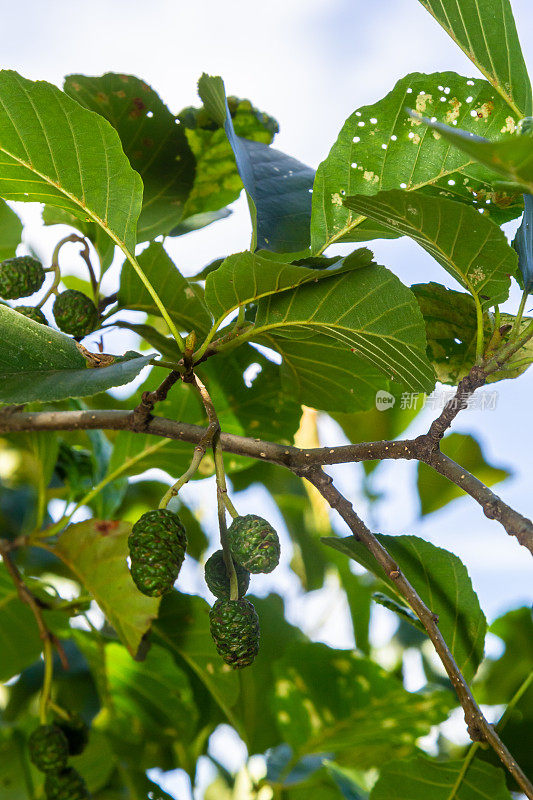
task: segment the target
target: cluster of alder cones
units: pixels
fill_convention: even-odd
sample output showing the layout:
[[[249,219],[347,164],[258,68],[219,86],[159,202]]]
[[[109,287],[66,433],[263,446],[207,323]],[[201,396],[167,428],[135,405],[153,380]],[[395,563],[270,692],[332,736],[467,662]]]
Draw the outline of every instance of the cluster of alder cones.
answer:
[[[210,591],[218,598],[210,611],[210,630],[217,649],[225,662],[235,668],[250,666],[259,651],[259,621],[253,604],[244,597],[249,587],[250,573],[269,573],[278,565],[280,556],[280,545],[277,533],[267,521],[255,515],[236,516],[227,532],[228,554],[219,549],[207,561],[205,567],[205,580]],[[148,511],[136,522],[129,537],[131,575],[138,589],[147,596],[159,596],[171,590],[178,576],[186,552],[187,535],[178,515],[166,509]],[[232,560],[237,579],[237,597],[232,599],[227,559]]]
[[[97,307],[90,298],[80,291],[69,289],[56,295],[53,307],[53,313],[56,324],[60,330],[80,339],[97,329],[100,316]],[[14,300],[30,296],[41,289],[45,279],[45,271],[41,262],[30,256],[20,256],[5,260],[0,263],[0,297],[6,300]],[[40,307],[21,305],[16,306],[14,310],[43,325],[49,324]]]
[[[32,732],[28,742],[30,758],[36,767],[46,775],[44,787],[46,800],[89,800],[90,795],[84,780],[77,770],[67,764],[70,756],[79,755],[84,749],[88,739],[88,727],[77,717],[72,717],[70,721],[61,720],[49,725],[41,725]]]

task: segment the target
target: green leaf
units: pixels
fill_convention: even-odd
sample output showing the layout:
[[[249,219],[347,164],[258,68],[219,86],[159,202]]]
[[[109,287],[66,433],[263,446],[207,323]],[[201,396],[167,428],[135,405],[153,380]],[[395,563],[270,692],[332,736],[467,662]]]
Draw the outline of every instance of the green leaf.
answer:
[[[89,218],[103,228],[115,243],[133,253],[136,240],[136,223],[140,211],[142,195],[142,182],[124,154],[118,134],[106,120],[82,107],[54,86],[43,81],[34,82],[24,79],[15,72],[7,70],[0,73],[0,148],[3,158],[0,168],[0,196],[10,200],[37,201],[60,207],[84,219]]]
[[[173,654],[179,664],[186,664],[200,680],[204,688],[213,698],[233,726],[240,732],[240,725],[231,710],[235,703],[239,694],[239,676],[225,665],[217,652],[209,631],[208,605],[202,598],[173,591],[163,598],[158,618],[153,627],[153,641]]]
[[[130,524],[118,521],[105,521],[92,519],[68,527],[55,544],[48,548],[67,565],[97,602],[122,641],[134,657],[138,654],[144,637],[157,613],[160,598],[150,598],[140,593],[134,585],[127,565],[128,547],[127,540],[132,528]]]
[[[169,235],[175,237],[183,235],[203,228],[217,221],[228,218],[233,212],[224,208],[219,210],[195,214],[182,221],[170,231]]]
[[[429,731],[430,727],[446,718],[448,705],[447,693],[439,692],[428,694],[407,692],[399,681],[389,675],[376,664],[352,651],[334,649],[318,643],[306,643],[293,646],[274,666],[277,678],[274,705],[282,738],[291,745],[297,754],[335,752],[338,762],[367,769],[397,756],[407,756],[416,750],[415,740]]]
[[[475,686],[476,694],[480,702],[492,704],[508,703],[530,673],[533,662],[533,619],[530,607],[523,607],[510,611],[496,619],[489,628],[489,632],[500,638],[505,646],[504,653],[497,659],[491,658],[486,661]]]
[[[431,391],[434,385],[433,371],[425,357],[426,342],[422,319],[413,295],[391,272],[379,265],[335,276],[266,298],[259,302],[255,325],[250,337],[277,350],[284,356],[285,380],[305,404],[333,411],[349,411],[362,409],[354,397],[368,379],[372,385],[371,393],[374,397],[379,370],[388,379],[394,379],[414,391],[423,389]],[[372,365],[362,369],[362,362]]]
[[[118,319],[120,320],[114,320],[107,326],[103,326],[104,328],[109,327],[115,327],[130,330],[137,334],[156,349],[166,359],[175,362],[179,361],[182,356],[181,352],[173,338],[166,336],[154,327],[154,326],[142,323],[131,323]]]
[[[276,594],[271,594],[264,598],[249,596],[254,605],[259,616],[261,633],[259,653],[252,665],[240,674],[241,692],[232,712],[241,722],[243,735],[250,753],[259,753],[279,743],[279,735],[276,723],[276,714],[273,705],[275,664],[283,655],[289,646],[295,642],[302,641],[306,638],[300,629],[288,623],[285,617],[283,598]]]
[[[494,467],[486,461],[479,443],[471,436],[452,432],[441,441],[441,451],[474,475],[487,486],[491,486],[509,477],[512,473],[506,469]],[[421,506],[421,515],[430,514],[446,505],[453,500],[465,494],[463,490],[425,464],[420,462],[418,466],[417,485]]]
[[[431,282],[426,284],[415,284],[411,288],[416,297],[425,320],[428,346],[427,353],[434,368],[438,380],[442,383],[455,385],[469,372],[475,361],[476,357],[477,323],[475,303],[471,295],[447,289],[439,283]],[[485,338],[490,337],[490,324],[485,316]]]
[[[427,353],[440,383],[455,385],[470,371],[476,360],[477,325],[475,303],[470,295],[450,290],[439,284],[432,282],[413,285],[411,289],[416,297],[425,320],[428,346]],[[518,377],[528,368],[527,359],[533,362],[533,342],[530,341],[509,359],[498,372],[494,373],[488,378],[487,384],[504,379]],[[484,314],[484,340],[486,349],[492,350],[491,340],[494,328],[493,318]],[[500,326],[513,325],[516,317],[501,312],[500,317]],[[524,316],[519,331],[523,334],[531,319]]]
[[[0,403],[26,403],[34,400],[49,401],[91,395],[113,387],[129,383],[153,357],[130,352],[121,358],[117,356],[115,362],[108,367],[87,369],[85,360],[77,348],[74,340],[59,332],[35,322],[6,306],[0,306]]]
[[[423,189],[426,195],[448,197],[468,204],[479,202],[498,224],[519,215],[522,209],[522,198],[519,192],[508,194],[493,188],[494,172],[480,167],[475,160],[449,148],[439,134],[423,130],[418,119],[411,118],[406,109],[410,106],[434,116],[437,120],[452,123],[477,134],[493,136],[514,128],[518,119],[494,89],[483,80],[468,79],[451,72],[429,74],[413,73],[401,79],[387,96],[373,105],[361,107],[348,118],[329,154],[318,168],[313,189],[313,209],[311,227],[313,252],[321,252],[334,241],[362,241],[391,234],[390,227],[386,229],[345,208],[342,203],[345,196],[357,194],[372,195],[378,192],[401,188],[412,190]]]
[[[178,328],[188,331],[195,329],[198,335],[207,332],[211,326],[211,318],[203,301],[202,290],[197,284],[191,283],[183,277],[160,243],[153,243],[138,256],[138,263],[158,294],[163,298],[166,310]],[[122,267],[118,299],[119,307],[137,310],[160,316],[160,311],[130,263],[126,262]]]
[[[10,800],[32,800],[33,794],[33,780],[38,774],[33,768],[29,760],[25,739],[20,731],[10,731],[10,736],[5,732],[0,743],[0,790],[4,796]]]
[[[6,203],[0,200],[0,261],[15,256],[17,247],[20,244],[22,232],[22,224],[19,218]]]
[[[189,107],[180,112],[178,118],[184,127],[188,141],[196,159],[196,172],[193,188],[186,205],[183,226],[200,217],[206,220],[206,225],[218,217],[210,216],[238,198],[243,188],[232,149],[225,132],[218,122],[212,119],[206,109]],[[260,142],[267,145],[271,143],[279,129],[276,120],[259,111],[247,100],[231,97],[228,100],[233,126],[237,135],[254,142]],[[180,235],[181,229],[176,232],[172,230],[171,235]],[[230,213],[226,208],[222,212],[225,217]]]
[[[413,239],[441,264],[455,279],[475,297],[485,296],[484,305],[492,305],[505,301],[508,297],[510,282],[509,274],[513,274],[517,267],[517,253],[509,244],[503,232],[489,219],[482,216],[475,208],[440,197],[429,197],[420,192],[409,192],[394,190],[370,196],[358,195],[345,198],[344,205],[351,210],[378,220],[381,224]]]
[[[489,141],[482,137],[472,135],[469,131],[457,130],[447,125],[432,121],[428,117],[421,116],[414,120],[423,123],[444,139],[452,144],[460,151],[481,164],[520,186],[520,190],[533,194],[533,139],[528,136],[519,136],[498,141]]]
[[[19,673],[37,659],[42,649],[42,643],[34,617],[29,607],[22,603],[15,587],[4,565],[0,563],[0,639],[2,643],[2,657],[0,661],[0,681],[6,681]],[[23,630],[25,635],[20,636]]]
[[[311,210],[311,194],[314,176],[314,171],[297,160],[263,144],[238,136],[235,130],[226,98],[224,84],[221,78],[209,76],[204,73],[198,83],[198,90],[209,114],[219,125],[223,126],[234,154],[236,163],[247,194],[252,221],[254,245],[266,250],[285,252],[293,252],[309,246],[309,226]]]
[[[187,198],[192,188],[195,171],[195,160],[190,148],[182,125],[176,124],[176,119],[152,88],[135,76],[111,73],[97,77],[91,77],[75,74],[66,77],[63,90],[81,105],[99,114],[109,121],[119,134],[125,153],[134,169],[141,175],[144,187],[142,208],[137,227],[137,240],[142,242],[162,234],[168,234],[180,221]]]
[[[383,765],[380,776],[370,795],[371,800],[425,800],[429,797],[433,800],[479,800],[485,798],[492,800],[511,800],[511,796],[505,785],[505,776],[502,769],[492,767],[475,760],[469,765],[464,777],[461,772],[464,768],[464,761],[453,761],[443,762],[421,756],[413,759],[404,761],[397,760]]]
[[[262,253],[253,253],[247,251],[230,256],[224,260],[220,267],[208,275],[206,280],[205,297],[206,302],[215,319],[221,321],[230,313],[240,306],[257,301],[264,297],[294,288],[310,281],[316,282],[325,277],[372,265],[372,254],[367,248],[361,248],[345,258],[339,258],[336,262],[337,269],[316,269],[288,264],[281,259],[277,260],[267,257],[262,257]]]
[[[419,0],[486,77],[517,115],[522,116],[528,115],[532,112],[531,101],[531,85],[521,49],[509,0]]]
[[[170,737],[174,740],[189,740],[193,735],[198,718],[198,712],[195,705],[189,680],[184,671],[178,667],[168,650],[154,644],[150,648],[146,657],[142,663],[133,660],[125,648],[115,643],[110,643],[105,648],[105,665],[108,687],[115,712],[127,722],[135,719],[137,730],[132,732],[139,734],[139,727],[146,736]]]
[[[424,602],[438,617],[440,630],[466,680],[472,678],[483,657],[486,621],[466,568],[457,556],[415,536],[389,536],[378,533],[377,538],[399,564],[401,570],[412,584]],[[394,581],[387,577],[363,544],[352,536],[344,538],[327,538],[322,541],[352,558],[383,581],[397,594]]]

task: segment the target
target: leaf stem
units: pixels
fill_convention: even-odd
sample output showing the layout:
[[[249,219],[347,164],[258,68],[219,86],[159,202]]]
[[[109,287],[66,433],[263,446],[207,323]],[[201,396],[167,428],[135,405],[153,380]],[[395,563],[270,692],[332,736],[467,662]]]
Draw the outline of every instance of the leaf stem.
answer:
[[[39,710],[40,725],[46,725],[47,717],[48,705],[50,701],[53,677],[53,649],[50,637],[47,637],[44,641],[44,679],[40,697]]]
[[[200,395],[209,421],[208,431],[212,429],[212,443],[215,466],[217,501],[217,506],[221,544],[225,566],[230,582],[230,600],[237,600],[239,595],[237,575],[231,554],[227,535],[226,508],[227,489],[222,449],[220,441],[220,425],[213,402],[206,387],[196,375],[192,373],[185,380],[193,385]]]
[[[478,295],[474,293],[473,296],[476,308],[476,320],[477,324],[476,331],[476,362],[478,363],[482,360],[484,351],[484,331],[483,310]]]
[[[150,295],[166,323],[179,348],[180,352],[184,353],[185,347],[184,342],[162,301],[141,267],[134,255],[126,248],[122,246],[123,251],[146,289]]]
[[[208,447],[211,443],[216,429],[214,426],[210,425],[200,443],[194,448],[193,455],[190,466],[176,482],[175,484],[170,487],[163,497],[159,505],[159,509],[165,509],[172,498],[178,495],[180,490],[196,473]]]
[[[524,311],[528,296],[529,296],[529,291],[524,289],[521,299],[511,334],[511,339],[516,339],[519,334]]]

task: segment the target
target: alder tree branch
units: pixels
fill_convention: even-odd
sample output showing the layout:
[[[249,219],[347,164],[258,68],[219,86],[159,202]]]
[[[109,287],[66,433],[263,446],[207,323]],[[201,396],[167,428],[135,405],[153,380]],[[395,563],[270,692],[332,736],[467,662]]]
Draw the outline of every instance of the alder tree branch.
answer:
[[[419,460],[427,464],[459,487],[479,503],[488,518],[498,521],[509,535],[513,536],[533,554],[533,522],[513,509],[473,475],[438,450],[429,453],[424,437],[409,440],[368,442],[337,446],[306,449],[283,445],[255,438],[221,432],[219,439],[222,451],[276,464],[293,470],[314,465],[329,465],[377,460]],[[21,412],[18,407],[7,406],[0,410],[0,433],[23,431],[84,430],[96,429],[113,430],[140,430],[144,433],[199,445],[206,433],[205,427],[152,415],[153,405],[141,402],[135,411],[109,410]]]
[[[438,620],[433,612],[427,607],[413,587],[403,574],[399,566],[355,512],[351,504],[335,487],[330,476],[325,473],[320,466],[293,470],[299,475],[309,481],[320,493],[333,510],[337,511],[355,536],[369,551],[398,589],[421,621],[447,673],[463,709],[468,732],[473,741],[485,741],[491,746],[527,797],[533,800],[533,786],[499,737],[494,728],[486,719],[475,700],[438,627]]]

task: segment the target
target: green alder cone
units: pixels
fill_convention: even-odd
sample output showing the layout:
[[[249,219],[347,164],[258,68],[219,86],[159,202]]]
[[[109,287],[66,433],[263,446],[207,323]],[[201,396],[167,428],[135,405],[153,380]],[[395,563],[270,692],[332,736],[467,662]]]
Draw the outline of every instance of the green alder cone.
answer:
[[[70,767],[61,771],[47,775],[45,782],[45,792],[47,800],[90,800],[90,794],[83,778],[75,769]]]
[[[67,738],[61,729],[55,725],[41,725],[31,733],[28,743],[30,759],[39,770],[43,772],[56,772],[66,767],[69,751]]]
[[[33,294],[40,289],[43,284],[45,277],[44,269],[40,261],[30,256],[23,256],[21,257],[15,257],[5,260],[0,263],[0,296],[6,299],[16,299],[29,296]]]
[[[259,650],[259,620],[253,604],[245,599],[234,600],[218,599],[210,610],[210,631],[218,652],[226,663],[236,669],[243,668],[252,664]]]
[[[57,720],[55,724],[63,733],[67,739],[69,756],[73,756],[81,754],[84,750],[88,742],[89,734],[89,728],[78,714],[72,714],[70,720]]]
[[[223,556],[223,550],[218,550],[208,559],[205,565],[205,581],[210,591],[218,598],[230,599],[230,582]],[[250,573],[238,564],[234,564],[237,577],[238,585],[239,598],[243,597],[246,593],[248,589],[250,580]]]
[[[171,590],[179,574],[185,555],[187,540],[185,529],[178,516],[167,509],[159,509],[146,512],[134,525],[128,540],[131,562],[131,575],[139,591],[148,596],[159,596]]]
[[[248,515],[243,517],[236,517],[228,530],[228,538],[232,555],[236,563],[252,573],[269,573],[278,565],[280,556],[280,544],[278,536],[273,527],[264,519],[255,515]]]
[[[48,325],[48,322],[44,314],[41,309],[30,306],[18,306],[13,309],[34,321],[44,325]]]
[[[53,314],[57,325],[61,331],[76,337],[82,337],[87,335],[94,331],[98,325],[99,316],[97,308],[91,300],[84,294],[77,290],[66,290],[57,296],[53,306]]]

